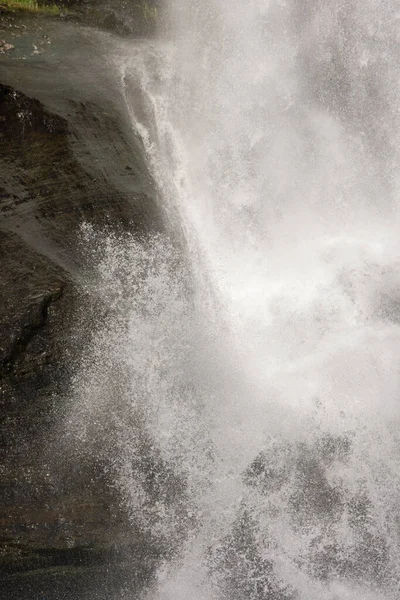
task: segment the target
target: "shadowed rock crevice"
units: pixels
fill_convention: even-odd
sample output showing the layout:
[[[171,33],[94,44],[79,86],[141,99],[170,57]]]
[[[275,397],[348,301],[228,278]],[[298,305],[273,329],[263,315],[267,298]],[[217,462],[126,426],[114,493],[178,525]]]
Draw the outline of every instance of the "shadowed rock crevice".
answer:
[[[32,306],[19,334],[11,348],[9,354],[4,360],[2,366],[3,373],[8,373],[12,370],[18,359],[22,357],[32,339],[38,331],[44,327],[47,321],[50,304],[54,302],[60,298],[62,294],[62,287],[52,292],[50,292],[43,297],[37,299],[37,306]]]

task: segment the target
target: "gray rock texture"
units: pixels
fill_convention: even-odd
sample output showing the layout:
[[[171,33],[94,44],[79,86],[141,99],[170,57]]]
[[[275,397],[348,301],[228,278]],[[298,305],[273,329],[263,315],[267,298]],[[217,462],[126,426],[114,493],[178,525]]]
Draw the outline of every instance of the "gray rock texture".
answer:
[[[118,497],[105,476],[101,464],[88,457],[75,467],[69,457],[57,456],[59,469],[49,468],[50,454],[57,446],[53,429],[63,410],[62,399],[71,374],[71,328],[78,312],[88,310],[80,284],[91,274],[79,241],[82,222],[111,230],[145,232],[163,229],[163,220],[141,148],[127,116],[116,76],[105,66],[112,36],[71,23],[6,13],[1,24],[5,43],[15,47],[0,55],[0,397],[1,406],[0,447],[1,454],[0,559],[1,574],[0,597],[6,599],[66,598],[117,597],[124,586],[141,586],[151,575],[158,556],[151,544],[129,528]],[[44,51],[35,54],[34,46]]]

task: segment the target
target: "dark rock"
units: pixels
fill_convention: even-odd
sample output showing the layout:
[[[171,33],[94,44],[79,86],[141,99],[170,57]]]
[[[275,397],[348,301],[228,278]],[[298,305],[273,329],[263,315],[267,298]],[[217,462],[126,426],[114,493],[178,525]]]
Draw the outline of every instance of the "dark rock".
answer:
[[[40,67],[29,54],[25,62],[0,58],[0,243],[0,464],[1,505],[0,510],[0,597],[8,600],[91,597],[102,598],[117,597],[121,586],[141,587],[151,577],[159,557],[151,542],[133,528],[100,461],[93,456],[74,458],[61,453],[54,457],[54,436],[64,411],[63,400],[73,368],[74,345],[79,346],[80,340],[70,334],[78,311],[90,310],[80,286],[90,275],[90,266],[81,236],[82,223],[113,231],[147,232],[164,229],[162,215],[155,201],[154,187],[117,86],[117,79],[97,74],[103,66],[97,38],[92,39],[72,25],[52,23],[46,35],[50,34],[52,51],[42,54]]]

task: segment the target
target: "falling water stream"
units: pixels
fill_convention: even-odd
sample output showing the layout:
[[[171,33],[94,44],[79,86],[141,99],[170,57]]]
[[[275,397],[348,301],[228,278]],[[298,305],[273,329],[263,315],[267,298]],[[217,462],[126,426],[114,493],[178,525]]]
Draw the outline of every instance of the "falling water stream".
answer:
[[[111,455],[117,482],[134,521],[165,550],[156,578],[143,596],[148,600],[398,600],[400,593],[400,432],[399,391],[400,359],[399,115],[400,97],[399,7],[394,0],[228,0],[172,0],[159,41],[127,43],[114,56],[132,126],[141,138],[167,219],[183,238],[184,253],[162,236],[101,240],[107,249],[99,266],[99,289],[111,308],[105,323],[94,336],[93,355],[75,381],[87,436],[91,426]]]

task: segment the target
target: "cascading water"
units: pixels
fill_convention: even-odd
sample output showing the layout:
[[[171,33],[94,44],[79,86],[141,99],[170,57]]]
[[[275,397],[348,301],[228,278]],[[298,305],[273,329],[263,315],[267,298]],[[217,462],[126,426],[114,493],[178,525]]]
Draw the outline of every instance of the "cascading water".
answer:
[[[81,405],[79,417],[112,452],[118,483],[134,520],[164,548],[165,559],[145,597],[152,600],[398,600],[400,593],[400,437],[399,430],[400,320],[400,245],[398,235],[399,62],[396,1],[241,0],[170,1],[166,39],[158,42],[126,43],[116,59],[133,128],[141,136],[167,217],[185,236],[186,257],[162,238],[110,240],[99,268],[99,289],[110,309],[106,324],[94,337],[94,356],[77,377],[75,389]]]

